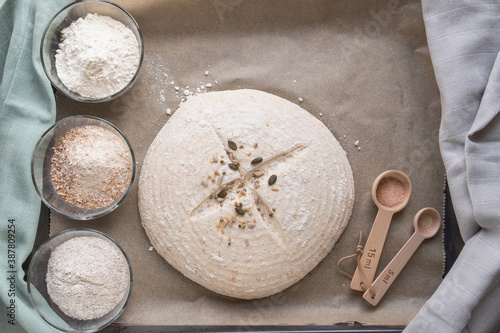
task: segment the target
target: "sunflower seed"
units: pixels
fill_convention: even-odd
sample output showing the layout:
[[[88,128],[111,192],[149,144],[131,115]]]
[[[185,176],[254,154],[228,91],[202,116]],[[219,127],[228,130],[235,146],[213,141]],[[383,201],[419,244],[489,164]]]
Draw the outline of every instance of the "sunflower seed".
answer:
[[[221,187],[220,186],[222,185],[224,177],[224,174],[220,176],[217,181],[217,186]]]
[[[239,165],[239,163],[237,159],[235,158],[233,153],[232,152],[228,152],[228,156],[231,162],[236,165]]]
[[[257,169],[252,172],[253,177],[257,178],[262,176],[266,173],[264,171],[260,169]]]

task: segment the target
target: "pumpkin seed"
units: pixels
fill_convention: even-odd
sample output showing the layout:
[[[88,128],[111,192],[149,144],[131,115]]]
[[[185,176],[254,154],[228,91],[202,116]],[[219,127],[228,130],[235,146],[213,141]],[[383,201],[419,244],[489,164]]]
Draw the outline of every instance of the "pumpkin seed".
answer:
[[[220,198],[225,198],[227,195],[227,191],[225,190],[221,190],[218,194],[217,196]]]
[[[239,206],[238,206],[234,208],[236,209],[235,210],[238,214],[239,215],[243,216],[245,214],[245,210]]]
[[[258,164],[262,162],[263,160],[263,158],[261,157],[256,157],[258,158],[254,158],[251,162],[252,165]]]
[[[228,141],[228,146],[233,150],[237,150],[238,148],[235,142],[233,141]]]
[[[273,174],[274,175],[271,175],[268,181],[268,185],[274,185],[272,184],[276,183],[277,179],[277,175]]]
[[[237,165],[233,163],[229,163],[228,166],[230,169],[234,170],[238,170],[238,166]]]

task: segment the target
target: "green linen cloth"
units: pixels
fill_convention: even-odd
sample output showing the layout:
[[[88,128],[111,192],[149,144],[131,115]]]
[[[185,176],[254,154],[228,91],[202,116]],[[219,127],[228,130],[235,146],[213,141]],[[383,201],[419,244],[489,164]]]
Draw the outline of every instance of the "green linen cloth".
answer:
[[[68,0],[0,0],[0,163],[0,297],[1,301],[0,318],[0,333],[35,332],[57,332],[38,316],[32,307],[29,298],[23,270],[21,266],[30,253],[34,243],[41,203],[32,183],[30,172],[30,160],[35,145],[40,136],[55,120],[55,101],[50,83],[43,71],[40,60],[40,42],[45,27],[56,12],[71,1]],[[12,239],[9,254],[9,230],[15,230],[15,243]]]

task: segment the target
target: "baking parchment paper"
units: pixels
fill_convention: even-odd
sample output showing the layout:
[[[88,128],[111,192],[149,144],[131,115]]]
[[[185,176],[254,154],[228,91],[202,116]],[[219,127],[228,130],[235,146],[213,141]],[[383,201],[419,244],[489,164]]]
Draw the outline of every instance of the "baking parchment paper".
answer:
[[[188,280],[170,266],[153,250],[141,225],[137,204],[137,181],[129,196],[115,212],[94,221],[73,221],[52,212],[51,234],[73,227],[86,227],[103,231],[121,244],[131,260],[134,278],[133,291],[129,304],[117,323],[125,325],[237,325],[312,324],[325,325],[351,321],[379,325],[406,325],[440,283],[443,270],[443,247],[441,233],[421,246],[376,308],[364,301],[360,293],[349,289],[349,280],[336,271],[336,263],[340,258],[354,252],[360,231],[364,231],[366,239],[376,214],[370,191],[375,176],[388,169],[400,169],[411,177],[413,191],[408,206],[394,216],[379,266],[379,273],[413,233],[412,219],[419,209],[430,206],[442,212],[444,171],[438,147],[438,130],[440,119],[440,101],[427,48],[420,1],[345,0],[333,1],[248,1],[234,0],[194,1],[144,1],[122,0],[117,2],[133,15],[141,27],[145,42],[145,57],[141,74],[133,88],[120,98],[105,104],[87,104],[75,102],[57,93],[57,118],[80,114],[94,115],[111,121],[125,133],[135,150],[139,173],[147,150],[157,133],[182,101],[184,93],[247,88],[257,89],[278,95],[298,104],[322,121],[332,132],[346,151],[354,173],[356,197],[352,217],[344,233],[330,254],[305,278],[285,291],[267,298],[249,301],[237,300],[216,294]],[[344,268],[352,274],[355,260],[345,264]]]

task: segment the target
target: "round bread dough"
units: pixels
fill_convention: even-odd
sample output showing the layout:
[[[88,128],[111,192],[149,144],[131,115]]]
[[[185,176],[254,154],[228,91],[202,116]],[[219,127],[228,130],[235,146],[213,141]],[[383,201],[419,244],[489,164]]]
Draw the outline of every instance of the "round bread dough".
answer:
[[[158,134],[148,151],[141,172],[139,184],[139,207],[142,224],[154,248],[175,268],[190,279],[215,292],[242,299],[261,298],[281,291],[297,282],[315,267],[330,251],[348,223],[354,201],[354,185],[351,169],[345,153],[330,131],[318,120],[299,106],[274,95],[254,90],[236,90],[200,94],[183,103]],[[275,184],[269,185],[269,180],[275,174],[277,178]],[[237,144],[237,151],[230,148],[229,140]],[[232,170],[231,160],[240,166],[236,170]],[[263,161],[253,165],[258,158]]]

